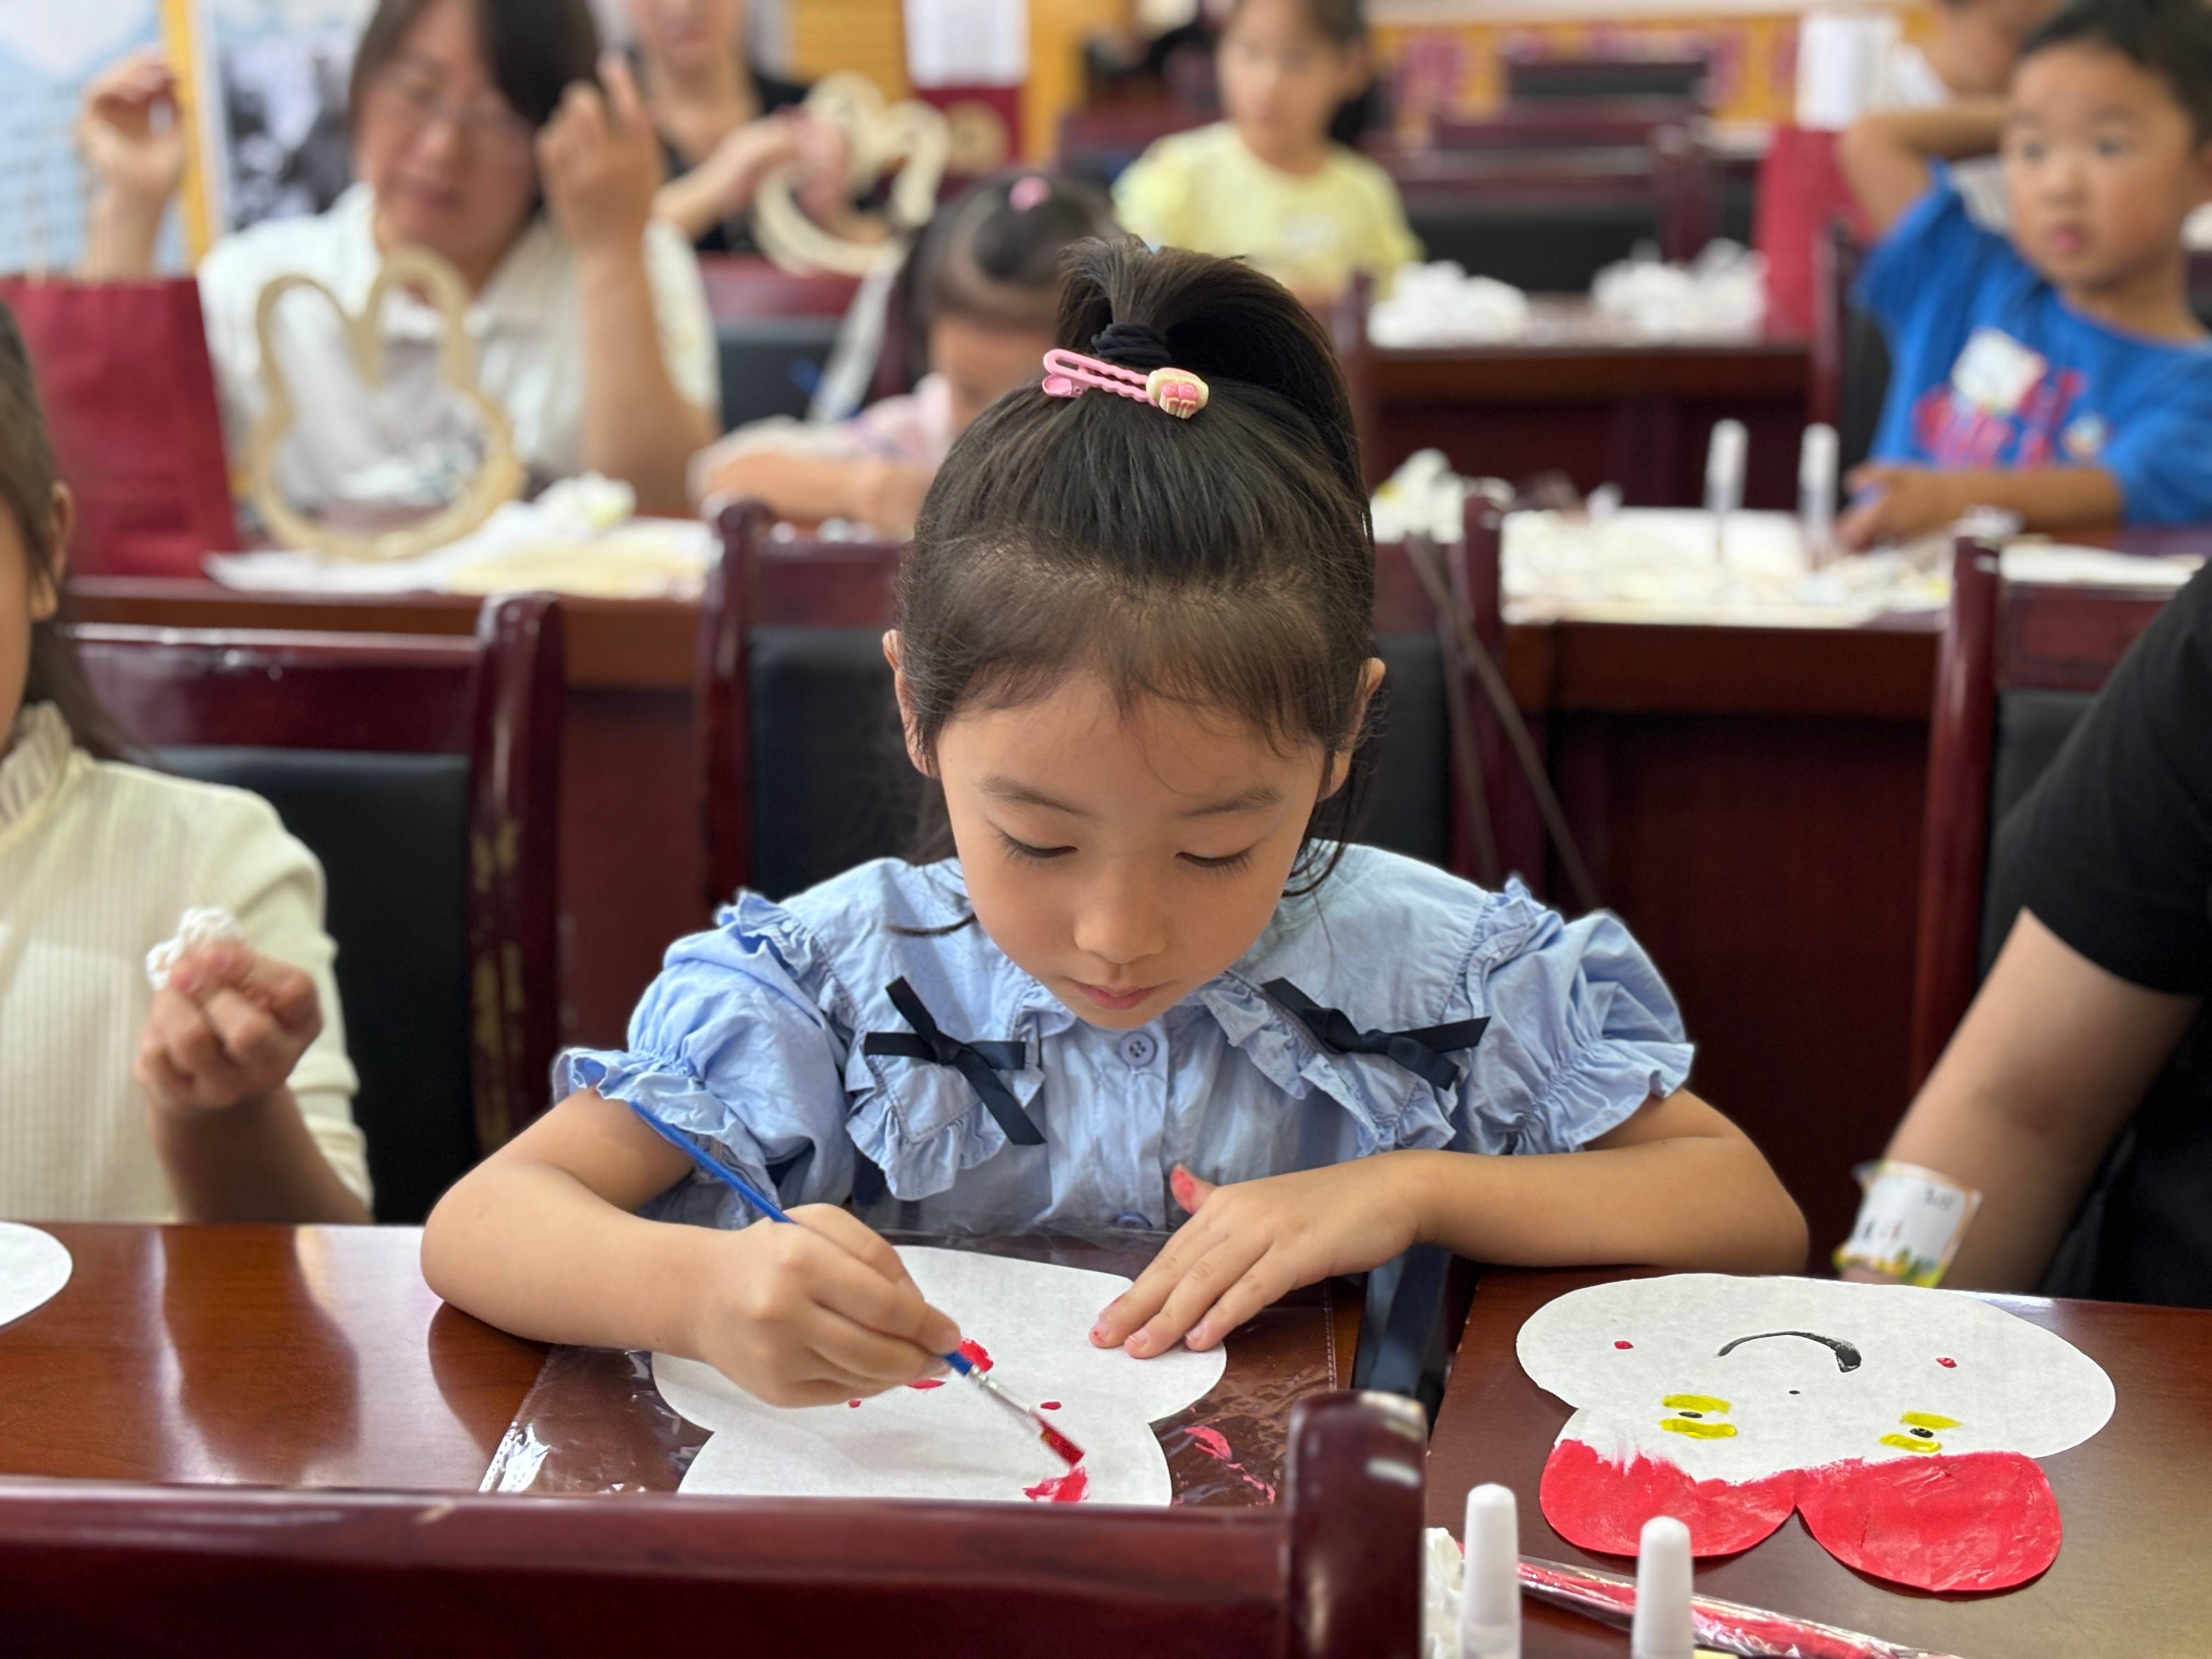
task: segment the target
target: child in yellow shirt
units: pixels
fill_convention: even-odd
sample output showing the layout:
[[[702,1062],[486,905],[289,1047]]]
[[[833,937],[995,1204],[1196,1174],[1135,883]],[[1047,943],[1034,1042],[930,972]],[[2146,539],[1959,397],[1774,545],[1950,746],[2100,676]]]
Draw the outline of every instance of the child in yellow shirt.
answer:
[[[1333,139],[1330,127],[1339,107],[1364,91],[1373,75],[1359,0],[1237,0],[1218,48],[1218,76],[1225,121],[1157,142],[1117,182],[1115,204],[1123,226],[1151,243],[1249,259],[1318,310],[1334,301],[1355,271],[1366,270],[1385,289],[1399,267],[1422,257],[1394,184],[1378,166]]]

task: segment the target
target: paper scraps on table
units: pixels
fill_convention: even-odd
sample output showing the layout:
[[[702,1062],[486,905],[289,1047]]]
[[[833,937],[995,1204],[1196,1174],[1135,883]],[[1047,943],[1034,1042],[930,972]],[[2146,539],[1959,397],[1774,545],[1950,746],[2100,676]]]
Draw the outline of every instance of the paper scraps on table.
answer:
[[[74,1262],[66,1247],[47,1232],[20,1224],[0,1222],[0,1327],[29,1314],[55,1296],[68,1283]]]
[[[843,1406],[792,1410],[762,1405],[703,1362],[655,1353],[653,1379],[671,1409],[712,1432],[679,1485],[681,1492],[763,1496],[830,1496],[1167,1505],[1174,1492],[1165,1456],[1152,1426],[1210,1393],[1226,1369],[1223,1347],[1196,1352],[1180,1347],[1150,1360],[1092,1346],[1087,1335],[1101,1310],[1133,1283],[1118,1275],[989,1255],[916,1246],[898,1252],[925,1298],[960,1322],[964,1337],[986,1352],[994,1373],[1018,1395],[1047,1399],[1054,1420],[1087,1455],[1073,1472],[973,1387],[918,1384]]]
[[[1522,1367],[1538,1384],[1576,1407],[1547,1463],[1539,1492],[1545,1516],[1563,1537],[1589,1551],[1633,1556],[1643,1522],[1664,1513],[1689,1524],[1694,1554],[1709,1557],[1752,1547],[1798,1510],[1815,1538],[1844,1564],[1876,1577],[1929,1590],[1988,1591],[2022,1583],[2049,1567],[2063,1540],[2058,1507],[2036,1458],[2057,1454],[2098,1433],[2114,1409],[2112,1383],[2100,1367],[2058,1336],[1971,1295],[1901,1285],[1683,1274],[1596,1285],[1555,1299],[1525,1322],[1516,1344]]]

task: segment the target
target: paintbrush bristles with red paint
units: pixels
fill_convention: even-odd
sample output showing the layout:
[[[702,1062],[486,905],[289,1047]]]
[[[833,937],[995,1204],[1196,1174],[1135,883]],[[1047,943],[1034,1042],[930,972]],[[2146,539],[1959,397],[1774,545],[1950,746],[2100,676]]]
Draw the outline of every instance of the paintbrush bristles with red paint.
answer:
[[[967,1350],[969,1345],[963,1343],[961,1348],[945,1357],[948,1365],[958,1375],[978,1387],[990,1399],[1022,1419],[1027,1425],[1035,1430],[1045,1445],[1072,1468],[1082,1461],[1083,1451],[1035,1410],[1013,1399],[987,1375],[988,1359],[980,1364]]]

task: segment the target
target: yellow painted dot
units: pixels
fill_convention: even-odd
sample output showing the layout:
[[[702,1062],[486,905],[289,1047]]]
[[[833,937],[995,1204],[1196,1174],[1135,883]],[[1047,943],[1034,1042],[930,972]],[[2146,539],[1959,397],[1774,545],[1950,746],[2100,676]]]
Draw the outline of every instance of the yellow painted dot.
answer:
[[[1662,1407],[1671,1410],[1691,1410],[1725,1413],[1731,1409],[1729,1402],[1713,1397],[1692,1395],[1670,1395],[1662,1400]]]
[[[1734,1437],[1738,1432],[1736,1426],[1729,1423],[1674,1418],[1661,1419],[1659,1426],[1665,1431],[1699,1438]]]
[[[1893,1433],[1881,1437],[1881,1443],[1911,1452],[1922,1454],[1932,1454],[1942,1450],[1941,1442],[1931,1439],[1917,1439],[1907,1435]]]
[[[1909,1427],[1920,1427],[1933,1430],[1942,1430],[1959,1426],[1958,1421],[1938,1414],[1909,1412],[1900,1417],[1900,1423]]]

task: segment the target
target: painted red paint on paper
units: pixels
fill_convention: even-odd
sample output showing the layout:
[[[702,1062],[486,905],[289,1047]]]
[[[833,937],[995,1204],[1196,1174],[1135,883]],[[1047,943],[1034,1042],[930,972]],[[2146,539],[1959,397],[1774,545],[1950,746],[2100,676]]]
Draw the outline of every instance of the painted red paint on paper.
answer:
[[[1948,1369],[1955,1369],[1957,1362],[1953,1358],[1946,1357],[1939,1357],[1936,1363],[1941,1366]]]
[[[1754,1546],[1780,1526],[1796,1504],[1798,1473],[1793,1469],[1746,1484],[1694,1478],[1679,1466],[1637,1455],[1626,1465],[1607,1460],[1585,1442],[1565,1438],[1555,1444],[1540,1478],[1540,1499],[1543,1515],[1560,1534],[1586,1551],[1634,1556],[1644,1522],[1656,1516],[1680,1518],[1690,1528],[1692,1554],[1701,1557],[1732,1553]]]
[[[1062,1475],[1048,1478],[1036,1485],[1024,1488],[1024,1495],[1035,1501],[1055,1503],[1070,1503],[1082,1501],[1087,1494],[1088,1475],[1085,1469],[1079,1465]]]
[[[1040,1410],[1058,1410],[1061,1408],[1061,1402],[1057,1401],[1046,1401],[1040,1402]]]
[[[944,1378],[925,1378],[912,1382],[906,1385],[909,1389],[920,1391],[926,1391],[944,1386]]]
[[[1797,1500],[1809,1529],[1828,1552],[1849,1566],[1886,1579],[1936,1591],[1988,1591],[2006,1589],[2039,1576],[2055,1561],[2063,1537],[2057,1499],[2037,1462],[2020,1453],[1986,1451],[1864,1462],[1856,1460],[1803,1471]]]
[[[1627,1340],[1616,1340],[1613,1346],[1617,1350],[1625,1351],[1632,1350],[1634,1344]]]

